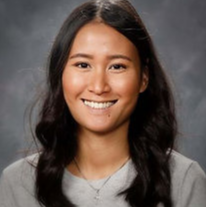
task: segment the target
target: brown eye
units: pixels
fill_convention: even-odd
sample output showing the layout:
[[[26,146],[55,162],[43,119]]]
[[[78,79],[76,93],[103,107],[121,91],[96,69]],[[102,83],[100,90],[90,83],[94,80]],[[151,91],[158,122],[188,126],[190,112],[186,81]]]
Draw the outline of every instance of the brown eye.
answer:
[[[78,67],[81,68],[88,68],[89,66],[89,64],[82,62],[84,63],[78,63],[74,65]]]
[[[126,69],[126,66],[122,64],[115,64],[111,66],[110,69],[118,70],[125,69]]]

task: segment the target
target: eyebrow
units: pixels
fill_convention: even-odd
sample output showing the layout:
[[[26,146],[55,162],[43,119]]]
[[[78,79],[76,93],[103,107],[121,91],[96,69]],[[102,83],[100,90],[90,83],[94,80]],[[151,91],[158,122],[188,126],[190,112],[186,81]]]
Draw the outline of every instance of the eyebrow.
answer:
[[[112,59],[110,60],[115,59],[124,59],[132,62],[132,59],[127,56],[119,54],[115,54],[117,55],[112,55],[108,56],[108,59]],[[88,54],[82,53],[78,53],[76,54],[75,54],[69,57],[69,59],[72,59],[80,57],[84,58],[93,59],[93,56]]]

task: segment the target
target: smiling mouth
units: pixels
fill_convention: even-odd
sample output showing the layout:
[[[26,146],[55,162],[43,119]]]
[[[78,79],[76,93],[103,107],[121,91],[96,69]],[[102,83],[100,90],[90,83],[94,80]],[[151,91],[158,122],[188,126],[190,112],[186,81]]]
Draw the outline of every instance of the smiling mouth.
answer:
[[[84,104],[85,105],[90,107],[94,109],[106,109],[110,107],[116,103],[118,101],[116,100],[111,101],[99,102],[91,101],[83,99],[82,100]]]

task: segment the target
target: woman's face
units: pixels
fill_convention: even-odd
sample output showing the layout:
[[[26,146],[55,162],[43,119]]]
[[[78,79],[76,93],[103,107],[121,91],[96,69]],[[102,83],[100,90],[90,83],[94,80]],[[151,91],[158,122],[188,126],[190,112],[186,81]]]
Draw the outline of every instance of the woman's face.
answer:
[[[141,78],[140,60],[138,52],[135,46],[124,36],[111,27],[101,23],[95,22],[91,22],[82,27],[77,34],[72,45],[68,60],[63,72],[62,81],[64,95],[66,102],[73,117],[79,125],[81,129],[97,133],[105,133],[120,129],[125,129],[128,127],[130,116],[136,104],[139,93],[144,91],[146,87],[146,82],[147,78],[144,73]]]

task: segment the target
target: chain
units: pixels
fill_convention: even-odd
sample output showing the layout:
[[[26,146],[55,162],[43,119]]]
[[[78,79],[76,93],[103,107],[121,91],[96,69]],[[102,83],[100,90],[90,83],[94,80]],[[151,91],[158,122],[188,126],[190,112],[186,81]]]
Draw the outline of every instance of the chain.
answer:
[[[74,158],[74,162],[79,172],[84,179],[90,187],[91,188],[96,192],[96,194],[94,198],[95,199],[98,201],[100,200],[100,192],[101,190],[106,184],[115,173],[116,172],[122,168],[127,162],[129,160],[129,156],[126,161],[111,175],[109,176],[101,186],[100,188],[96,188],[92,185],[91,184],[84,174],[83,173],[80,168],[76,159],[77,158]]]

